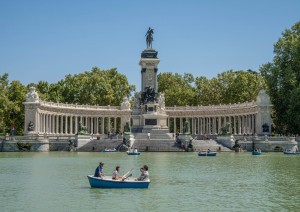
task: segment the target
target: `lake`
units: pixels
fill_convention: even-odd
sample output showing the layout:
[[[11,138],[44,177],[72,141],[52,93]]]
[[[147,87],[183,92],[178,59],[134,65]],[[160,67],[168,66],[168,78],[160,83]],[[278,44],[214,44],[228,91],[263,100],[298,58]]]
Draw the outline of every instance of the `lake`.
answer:
[[[299,209],[300,203],[300,155],[289,156],[282,153],[264,153],[260,156],[253,156],[249,153],[220,153],[215,157],[200,157],[193,153],[178,153],[142,152],[140,156],[129,156],[125,153],[91,153],[69,152],[44,152],[40,153],[28,152],[0,152],[0,193],[1,211],[120,211],[208,211],[295,211]],[[121,165],[121,175],[134,167],[133,176],[139,176],[139,168],[145,164],[149,165],[149,172],[151,181],[149,189],[91,189],[86,176],[93,173],[100,161],[105,162],[104,171],[105,175],[111,175],[117,165]]]

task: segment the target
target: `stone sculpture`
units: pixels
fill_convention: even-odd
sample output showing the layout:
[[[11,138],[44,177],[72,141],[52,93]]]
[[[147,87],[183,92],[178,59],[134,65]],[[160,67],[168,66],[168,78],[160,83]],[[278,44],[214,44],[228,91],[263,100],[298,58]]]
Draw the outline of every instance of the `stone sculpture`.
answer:
[[[153,37],[154,31],[154,30],[149,27],[147,32],[145,36],[146,36],[146,40],[147,48],[152,48]]]
[[[38,102],[39,100],[39,96],[35,89],[35,87],[30,87],[29,91],[26,95],[26,102]]]

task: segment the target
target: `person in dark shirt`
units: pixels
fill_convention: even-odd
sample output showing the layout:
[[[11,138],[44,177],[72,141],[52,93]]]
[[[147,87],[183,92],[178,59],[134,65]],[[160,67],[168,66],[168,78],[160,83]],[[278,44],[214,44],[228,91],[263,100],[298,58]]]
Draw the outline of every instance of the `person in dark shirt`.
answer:
[[[100,162],[95,171],[94,177],[104,177],[105,175],[103,173],[103,169],[104,163]]]

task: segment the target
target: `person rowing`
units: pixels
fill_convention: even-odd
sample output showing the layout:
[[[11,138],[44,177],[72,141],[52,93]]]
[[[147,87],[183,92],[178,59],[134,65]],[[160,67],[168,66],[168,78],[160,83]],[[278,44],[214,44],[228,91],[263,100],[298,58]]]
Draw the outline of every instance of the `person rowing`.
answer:
[[[121,176],[119,176],[120,168],[120,166],[116,166],[116,168],[112,175],[112,179],[115,180],[123,180],[123,177]]]

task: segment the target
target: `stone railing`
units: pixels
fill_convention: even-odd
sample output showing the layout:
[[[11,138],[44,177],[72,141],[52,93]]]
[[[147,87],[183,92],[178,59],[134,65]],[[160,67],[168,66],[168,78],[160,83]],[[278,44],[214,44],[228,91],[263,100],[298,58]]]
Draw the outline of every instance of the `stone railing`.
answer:
[[[65,135],[60,135],[56,136],[50,135],[52,136],[44,135],[28,135],[26,136],[2,136],[1,135],[0,140],[7,141],[30,141],[30,140],[34,141],[42,139],[48,139],[52,141],[70,140],[74,140],[75,139],[75,135],[69,135],[71,136]]]
[[[184,110],[182,111],[193,110],[216,110],[233,109],[238,109],[245,108],[256,107],[257,105],[258,104],[254,101],[250,102],[248,102],[236,104],[221,105],[217,105],[199,106],[182,106],[166,107],[166,111],[177,111]]]
[[[96,110],[119,110],[122,108],[119,106],[113,106],[107,105],[107,106],[89,105],[82,105],[74,104],[56,103],[52,102],[40,101],[40,105],[46,107],[53,107],[71,109],[80,109],[89,110],[87,109]]]

